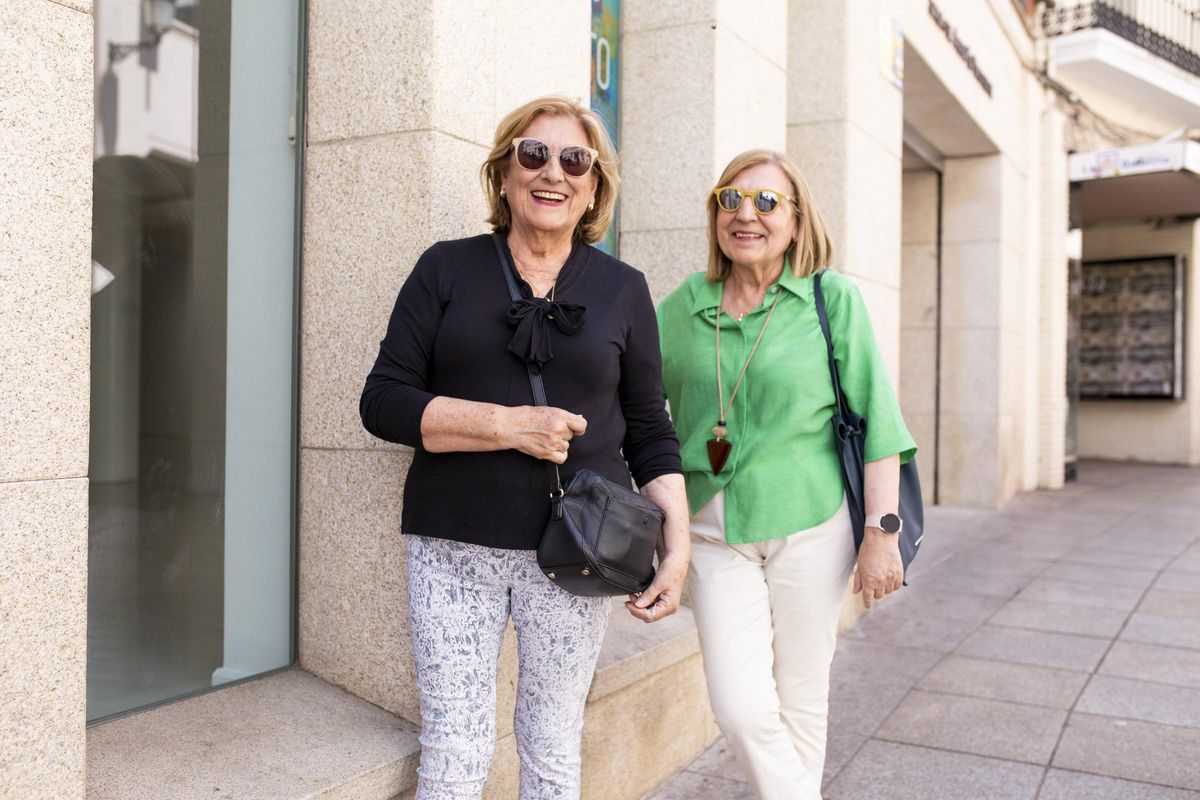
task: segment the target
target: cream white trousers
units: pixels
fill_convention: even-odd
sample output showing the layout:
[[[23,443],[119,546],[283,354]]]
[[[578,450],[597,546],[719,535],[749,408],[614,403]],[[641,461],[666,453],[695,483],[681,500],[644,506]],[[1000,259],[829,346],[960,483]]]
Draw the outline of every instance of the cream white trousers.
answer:
[[[830,666],[835,648],[840,608],[856,557],[846,502],[830,520],[818,526],[765,542],[731,545],[725,543],[723,495],[721,491],[692,518],[692,557],[688,583],[698,629],[711,705],[722,733],[761,800],[819,800],[826,744]]]

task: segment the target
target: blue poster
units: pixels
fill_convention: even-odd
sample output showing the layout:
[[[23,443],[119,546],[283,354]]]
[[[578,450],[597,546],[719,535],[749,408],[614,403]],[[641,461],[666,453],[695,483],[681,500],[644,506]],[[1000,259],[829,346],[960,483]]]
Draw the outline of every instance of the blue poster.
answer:
[[[618,58],[619,36],[619,0],[592,0],[591,59],[592,86],[591,91],[591,107],[604,120],[614,144],[620,149],[619,126],[619,62]],[[617,255],[617,217],[613,222],[602,241],[596,243],[598,248],[611,255]]]

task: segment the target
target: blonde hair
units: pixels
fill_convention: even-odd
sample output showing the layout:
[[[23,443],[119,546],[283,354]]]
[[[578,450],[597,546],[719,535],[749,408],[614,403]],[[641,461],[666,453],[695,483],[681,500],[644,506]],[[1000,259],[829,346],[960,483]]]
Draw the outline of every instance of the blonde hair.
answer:
[[[720,176],[713,190],[727,185],[743,170],[761,164],[776,164],[790,181],[789,193],[793,199],[788,203],[796,219],[798,234],[788,254],[793,274],[799,277],[806,277],[831,263],[833,256],[833,247],[821,217],[812,199],[810,190],[799,169],[791,159],[779,152],[762,149],[744,151],[732,159]],[[733,263],[720,249],[717,237],[717,217],[719,210],[715,194],[709,193],[707,203],[709,251],[707,280],[725,280]]]
[[[578,102],[565,97],[552,95],[537,98],[518,107],[503,118],[496,129],[493,146],[480,171],[481,180],[489,208],[487,222],[498,230],[511,227],[511,213],[507,202],[500,194],[501,184],[511,163],[512,142],[540,115],[567,116],[580,121],[586,133],[591,147],[600,152],[592,168],[598,180],[593,207],[585,212],[577,224],[574,236],[590,244],[601,240],[612,222],[619,190],[616,150],[599,115]]]

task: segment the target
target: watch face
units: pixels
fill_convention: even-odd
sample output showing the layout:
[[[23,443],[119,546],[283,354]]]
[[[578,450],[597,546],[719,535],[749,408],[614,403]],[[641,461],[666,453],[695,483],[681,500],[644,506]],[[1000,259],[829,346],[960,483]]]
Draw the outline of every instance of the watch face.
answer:
[[[896,533],[900,531],[901,527],[901,519],[895,514],[889,514],[882,515],[881,522],[881,529],[887,533]]]

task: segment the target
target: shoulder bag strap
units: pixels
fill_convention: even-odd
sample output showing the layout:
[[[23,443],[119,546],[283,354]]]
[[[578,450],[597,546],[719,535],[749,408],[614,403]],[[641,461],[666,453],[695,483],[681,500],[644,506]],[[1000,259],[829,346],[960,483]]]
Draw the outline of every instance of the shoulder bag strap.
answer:
[[[839,413],[843,419],[848,419],[848,407],[840,385],[840,378],[835,359],[828,318],[821,285],[821,277],[825,270],[815,273],[813,282],[815,302],[821,329],[827,346],[827,351],[829,370]]]
[[[523,299],[518,288],[514,271],[505,248],[501,241],[499,232],[493,231],[492,240],[495,247],[512,301]],[[548,461],[551,488],[552,512],[555,519],[560,518],[562,513],[561,502],[564,493],[557,464]],[[526,366],[533,397],[535,404],[539,406],[548,406],[543,380],[541,375],[533,370],[527,362]]]

